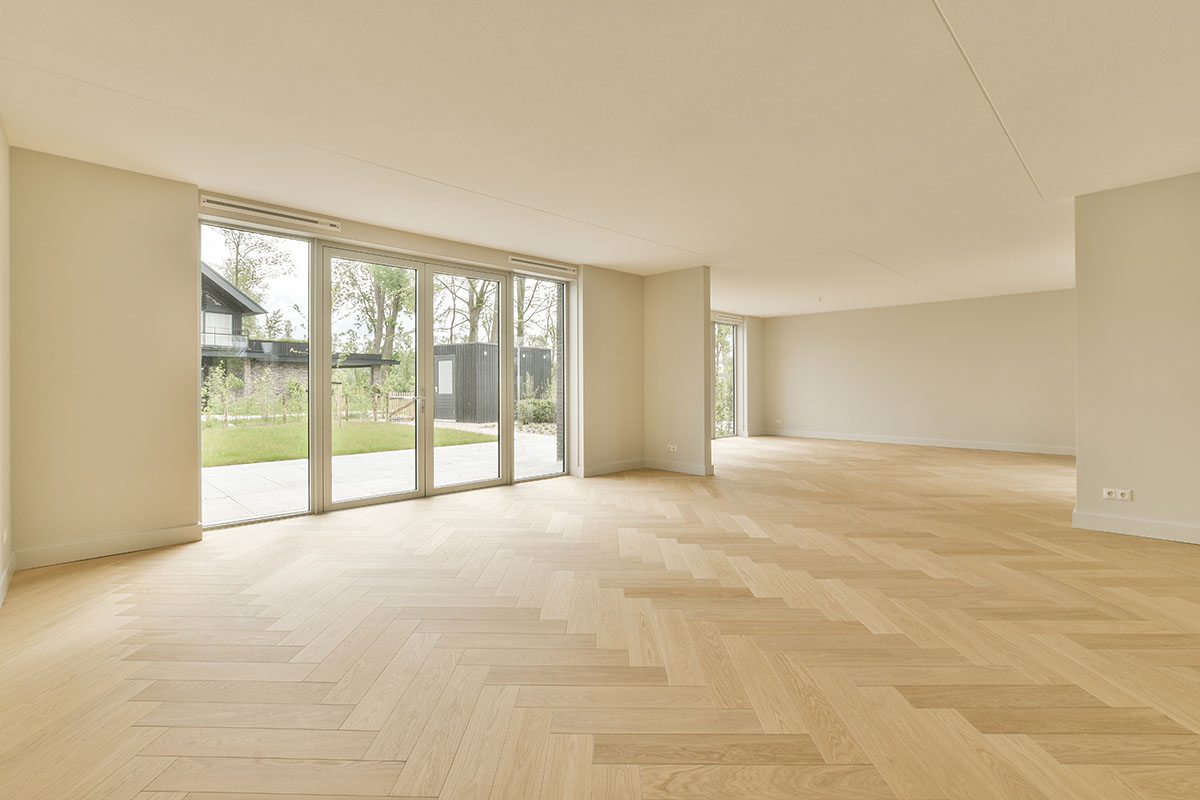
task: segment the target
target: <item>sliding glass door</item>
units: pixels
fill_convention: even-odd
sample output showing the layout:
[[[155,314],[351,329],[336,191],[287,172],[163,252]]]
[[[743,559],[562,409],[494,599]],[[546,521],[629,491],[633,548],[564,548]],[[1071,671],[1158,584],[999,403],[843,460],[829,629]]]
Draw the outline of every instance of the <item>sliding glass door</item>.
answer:
[[[202,224],[201,345],[203,525],[213,526],[425,495],[561,474],[566,466],[566,284],[554,280],[484,271],[221,225]]]
[[[397,259],[338,251],[328,252],[330,327],[330,450],[330,501],[335,504],[371,498],[410,494],[418,492],[419,438],[418,352],[417,343],[419,265]]]
[[[560,282],[515,274],[513,280],[514,419],[514,477],[518,480],[564,473],[566,436],[565,415],[565,317],[566,285]]]
[[[501,280],[487,275],[439,269],[432,274],[433,299],[433,354],[432,475],[434,488],[497,482],[502,476],[499,422],[502,401],[501,338]]]

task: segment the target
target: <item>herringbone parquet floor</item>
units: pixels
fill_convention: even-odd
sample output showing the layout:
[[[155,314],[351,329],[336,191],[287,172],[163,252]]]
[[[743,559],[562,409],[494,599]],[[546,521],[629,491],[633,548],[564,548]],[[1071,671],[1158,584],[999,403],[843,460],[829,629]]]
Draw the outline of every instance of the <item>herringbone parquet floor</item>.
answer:
[[[19,573],[0,616],[0,798],[232,800],[333,797],[750,799],[833,798],[1116,800],[1200,797],[1200,551],[1198,547],[1070,529],[1074,465],[1069,458],[852,443],[762,438],[717,442],[718,477],[705,479],[646,471],[586,480],[567,478],[216,532],[193,545]]]

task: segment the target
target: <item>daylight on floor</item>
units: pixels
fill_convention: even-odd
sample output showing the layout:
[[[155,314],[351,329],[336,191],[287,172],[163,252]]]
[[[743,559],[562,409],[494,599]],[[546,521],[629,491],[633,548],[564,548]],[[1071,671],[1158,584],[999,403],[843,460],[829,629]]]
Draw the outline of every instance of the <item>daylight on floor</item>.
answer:
[[[0,800],[1198,800],[1200,783],[1200,3],[717,0],[205,2],[0,0]]]

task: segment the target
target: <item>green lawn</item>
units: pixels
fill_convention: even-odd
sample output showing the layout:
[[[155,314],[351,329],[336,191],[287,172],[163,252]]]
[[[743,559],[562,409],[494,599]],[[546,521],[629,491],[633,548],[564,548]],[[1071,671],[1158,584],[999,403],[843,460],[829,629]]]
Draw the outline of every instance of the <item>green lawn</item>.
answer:
[[[282,424],[239,425],[232,427],[205,428],[202,432],[202,462],[205,467],[307,458],[307,423],[302,421]],[[333,428],[333,454],[340,455],[408,449],[414,448],[414,433],[412,425],[362,421],[341,423]],[[466,444],[496,441],[496,436],[445,428],[435,428],[434,446]]]

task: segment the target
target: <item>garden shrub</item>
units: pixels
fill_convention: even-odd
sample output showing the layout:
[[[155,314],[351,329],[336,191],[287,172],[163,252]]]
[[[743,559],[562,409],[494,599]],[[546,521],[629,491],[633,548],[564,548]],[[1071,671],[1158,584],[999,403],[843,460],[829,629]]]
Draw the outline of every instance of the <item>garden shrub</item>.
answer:
[[[517,411],[517,419],[520,424],[545,423],[553,423],[556,419],[556,405],[554,400],[543,398],[527,398],[519,401]]]

